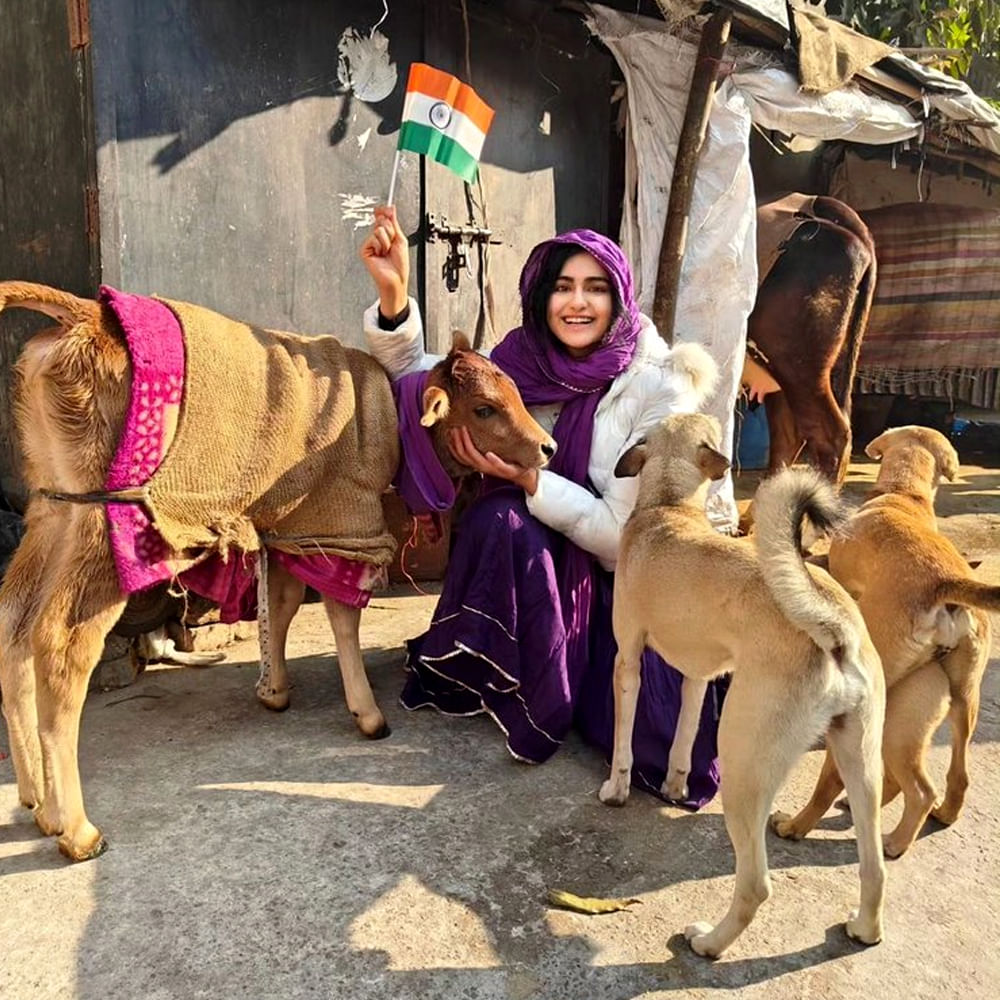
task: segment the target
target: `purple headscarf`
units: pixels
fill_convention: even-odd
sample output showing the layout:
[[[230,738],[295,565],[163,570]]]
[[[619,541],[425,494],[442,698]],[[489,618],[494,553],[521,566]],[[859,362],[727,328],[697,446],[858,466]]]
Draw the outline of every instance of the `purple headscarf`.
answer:
[[[519,284],[522,301],[522,326],[511,331],[491,353],[491,359],[513,379],[527,406],[564,403],[554,430],[558,450],[551,469],[580,484],[586,481],[595,412],[601,398],[615,378],[628,367],[635,353],[640,323],[638,306],[635,302],[631,269],[622,251],[615,242],[591,230],[581,229],[567,232],[537,245],[532,251],[522,271]],[[546,328],[539,328],[530,312],[530,298],[540,279],[549,255],[556,247],[565,244],[576,245],[591,255],[606,269],[617,293],[621,310],[598,348],[585,358],[577,359],[570,356]]]
[[[586,487],[595,413],[600,400],[614,379],[628,367],[635,354],[641,319],[635,300],[631,267],[617,243],[591,230],[579,228],[538,244],[532,251],[521,273],[522,326],[511,331],[492,352],[491,359],[514,380],[527,406],[564,403],[552,433],[559,447],[549,469],[576,483]],[[590,254],[605,268],[617,292],[620,311],[598,348],[583,359],[572,358],[545,327],[540,328],[531,314],[530,297],[541,278],[547,259],[557,246],[571,244]],[[591,556],[567,541],[560,560],[561,592],[568,644],[567,663],[583,665],[586,661],[589,617],[593,594],[593,560]],[[569,678],[574,689],[579,675]]]

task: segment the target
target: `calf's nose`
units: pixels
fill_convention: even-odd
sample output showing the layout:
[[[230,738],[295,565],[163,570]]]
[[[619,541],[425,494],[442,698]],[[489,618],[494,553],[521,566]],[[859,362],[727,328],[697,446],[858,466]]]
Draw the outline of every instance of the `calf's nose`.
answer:
[[[549,442],[543,443],[540,447],[543,454],[547,460],[551,459],[555,454],[557,446],[555,442],[550,440]]]

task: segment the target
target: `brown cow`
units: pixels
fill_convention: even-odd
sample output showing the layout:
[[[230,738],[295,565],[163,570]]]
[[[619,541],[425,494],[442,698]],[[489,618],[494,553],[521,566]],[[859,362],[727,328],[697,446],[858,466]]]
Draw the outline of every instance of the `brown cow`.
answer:
[[[26,533],[0,586],[0,685],[21,803],[32,809],[42,833],[57,836],[60,851],[73,861],[91,858],[105,850],[105,839],[85,814],[77,760],[79,722],[89,679],[107,635],[126,605],[113,559],[103,503],[66,503],[39,493],[50,489],[80,495],[102,491],[124,425],[132,382],[132,365],[118,322],[107,306],[39,285],[0,282],[0,308],[18,306],[42,312],[61,324],[30,339],[18,363],[19,393],[15,415],[26,460],[26,481],[32,492],[25,515]],[[511,462],[541,468],[554,451],[554,442],[528,414],[512,381],[461,340],[431,374],[424,397],[425,425],[441,423],[434,440],[443,448],[443,427],[466,425],[481,451],[496,451]],[[367,681],[358,635],[360,611],[326,597],[326,609],[334,631],[347,703],[362,734],[375,739],[389,731]],[[398,453],[395,414],[387,376],[373,359],[356,351],[352,361],[375,386],[373,410],[355,417],[385,452],[377,463],[388,472],[378,494],[389,485]],[[268,575],[271,628],[269,651],[273,669],[284,672],[284,641],[288,625],[301,601],[304,587],[275,563]]]
[[[850,403],[858,356],[875,289],[876,263],[873,240],[861,217],[843,202],[824,196],[793,195],[758,206],[758,256],[767,258],[761,262],[761,282],[754,308],[748,320],[748,354],[765,367],[782,391],[765,396],[770,436],[769,472],[794,462],[802,454],[834,482],[843,482],[851,450]]]

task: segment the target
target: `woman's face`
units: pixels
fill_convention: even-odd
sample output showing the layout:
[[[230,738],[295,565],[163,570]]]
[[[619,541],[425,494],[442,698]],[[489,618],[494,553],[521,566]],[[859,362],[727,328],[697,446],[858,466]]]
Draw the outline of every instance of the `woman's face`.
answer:
[[[547,320],[550,331],[573,358],[584,358],[594,351],[610,328],[613,317],[613,301],[611,280],[606,270],[595,258],[584,250],[567,258],[548,301]]]

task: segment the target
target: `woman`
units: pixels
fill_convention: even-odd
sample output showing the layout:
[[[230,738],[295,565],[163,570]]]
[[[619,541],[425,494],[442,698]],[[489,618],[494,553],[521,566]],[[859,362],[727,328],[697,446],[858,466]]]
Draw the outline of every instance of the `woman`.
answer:
[[[450,445],[457,459],[487,476],[481,494],[462,516],[437,609],[428,632],[408,643],[407,677],[401,701],[408,710],[429,705],[454,716],[488,712],[505,733],[508,749],[516,758],[539,763],[553,754],[574,722],[586,739],[610,754],[614,731],[613,670],[615,652],[610,613],[614,569],[621,530],[636,501],[637,480],[616,478],[612,472],[620,455],[665,415],[695,410],[715,371],[706,354],[691,345],[671,351],[636,305],[629,265],[617,244],[590,230],[576,230],[543,242],[531,252],[520,279],[524,325],[509,332],[490,357],[513,378],[533,416],[555,439],[559,448],[546,470],[525,469],[477,452],[466,430],[454,432]],[[431,366],[437,359],[424,354],[422,326],[416,303],[407,297],[408,249],[393,208],[378,208],[372,232],[359,251],[376,285],[380,301],[365,312],[364,325],[369,348],[394,378]],[[680,703],[680,675],[648,650],[644,659],[634,740],[636,784],[659,793]],[[720,697],[714,688],[706,698],[685,804],[696,807],[713,797],[718,783],[715,742]],[[690,369],[701,370],[701,389],[694,384]]]

